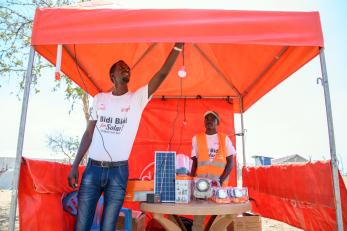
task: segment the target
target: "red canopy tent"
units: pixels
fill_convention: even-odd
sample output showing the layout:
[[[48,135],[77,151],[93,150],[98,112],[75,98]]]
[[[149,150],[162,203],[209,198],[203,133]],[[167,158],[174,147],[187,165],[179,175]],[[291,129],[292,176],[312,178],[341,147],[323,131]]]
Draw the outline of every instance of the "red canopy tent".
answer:
[[[184,81],[183,96],[197,96],[195,95],[221,97],[229,96],[243,99],[243,112],[261,97],[319,53],[319,48],[324,45],[318,12],[269,12],[210,10],[189,10],[185,9],[165,10],[123,10],[111,9],[112,5],[95,6],[89,3],[74,7],[37,9],[33,29],[32,44],[36,51],[55,65],[57,44],[63,44],[62,71],[80,86],[93,96],[100,91],[108,91],[112,85],[108,77],[108,70],[115,60],[122,59],[132,66],[132,75],[138,78],[130,83],[131,89],[136,89],[146,83],[158,69],[175,41],[185,42],[185,65],[188,75]],[[180,86],[177,76],[177,71],[173,71],[155,95],[180,96]],[[82,79],[76,68],[75,54],[82,70]],[[235,112],[241,112],[239,100],[235,100]],[[178,70],[183,61],[177,60],[174,70]],[[215,87],[211,88],[211,82]]]
[[[124,59],[132,69],[132,78],[129,89],[134,90],[147,83],[163,62],[175,41],[185,42],[184,49],[168,77],[155,94],[155,98],[148,106],[144,113],[132,152],[132,159],[135,152],[152,153],[157,149],[165,149],[172,133],[182,131],[181,123],[188,122],[181,136],[176,135],[172,142],[172,149],[181,149],[183,153],[189,154],[191,136],[202,129],[202,125],[196,125],[205,109],[217,108],[222,115],[222,130],[232,136],[234,132],[233,113],[243,113],[264,95],[320,53],[323,65],[324,88],[326,93],[327,113],[330,131],[332,127],[330,103],[324,59],[322,31],[318,12],[280,12],[180,9],[118,9],[112,2],[89,2],[67,7],[37,9],[32,34],[32,48],[28,69],[25,96],[28,96],[31,78],[31,69],[35,51],[52,63],[56,64],[58,46],[62,45],[61,71],[92,96],[99,92],[109,91],[112,86],[108,76],[108,70],[116,60]],[[23,137],[20,132],[18,145],[17,160],[18,180],[20,158],[22,154]],[[24,131],[27,100],[24,96],[20,130]],[[334,140],[331,139],[333,170],[337,175],[335,147]],[[182,79],[177,76],[177,71],[184,65],[188,76]],[[133,169],[133,176],[139,175],[139,170]],[[177,116],[179,124],[171,124]],[[245,166],[245,152],[243,157]],[[14,204],[11,209],[15,210]]]

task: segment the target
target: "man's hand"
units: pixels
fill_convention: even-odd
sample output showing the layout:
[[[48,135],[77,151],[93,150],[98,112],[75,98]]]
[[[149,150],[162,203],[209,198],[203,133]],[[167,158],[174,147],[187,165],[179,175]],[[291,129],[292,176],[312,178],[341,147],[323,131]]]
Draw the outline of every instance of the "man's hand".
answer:
[[[89,120],[86,130],[83,135],[82,138],[77,154],[69,174],[68,179],[68,183],[70,187],[74,188],[74,189],[78,187],[78,167],[83,157],[89,148],[89,147],[91,143],[95,127],[96,127],[97,120]]]
[[[155,74],[149,82],[148,87],[148,97],[149,97],[156,91],[167,76],[168,75],[178,56],[181,51],[182,51],[184,43],[178,42],[176,42],[170,53],[164,63],[160,70]]]
[[[74,188],[74,189],[78,187],[78,166],[77,168],[73,166],[68,177],[68,183],[70,187]]]
[[[225,182],[225,178],[221,176],[219,179],[219,182],[222,187],[224,180]]]
[[[220,181],[221,186],[222,184],[225,180],[226,180],[230,173],[233,167],[233,155],[229,156],[227,156],[226,159],[226,165],[224,170],[219,179]]]
[[[175,48],[176,47],[180,49],[183,49],[184,43],[178,42],[176,42],[175,44]]]

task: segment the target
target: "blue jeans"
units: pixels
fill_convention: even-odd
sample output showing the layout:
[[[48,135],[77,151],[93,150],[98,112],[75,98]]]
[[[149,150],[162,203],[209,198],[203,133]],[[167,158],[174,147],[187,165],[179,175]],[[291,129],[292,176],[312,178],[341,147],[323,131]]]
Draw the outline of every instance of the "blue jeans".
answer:
[[[83,174],[78,196],[78,206],[77,221],[75,229],[77,231],[90,231],[95,213],[97,203],[102,193],[104,193],[104,207],[100,227],[102,231],[115,231],[118,216],[124,200],[126,187],[128,180],[128,165],[126,164],[119,166],[110,168],[91,165],[90,159]]]

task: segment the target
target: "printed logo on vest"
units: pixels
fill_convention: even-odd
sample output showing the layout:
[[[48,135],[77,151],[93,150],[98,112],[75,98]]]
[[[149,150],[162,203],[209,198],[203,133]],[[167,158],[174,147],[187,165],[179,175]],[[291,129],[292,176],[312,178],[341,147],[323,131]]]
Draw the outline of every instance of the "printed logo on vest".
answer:
[[[208,153],[210,161],[213,161],[215,159],[217,152],[218,154],[218,149],[212,148],[211,147],[208,151]]]

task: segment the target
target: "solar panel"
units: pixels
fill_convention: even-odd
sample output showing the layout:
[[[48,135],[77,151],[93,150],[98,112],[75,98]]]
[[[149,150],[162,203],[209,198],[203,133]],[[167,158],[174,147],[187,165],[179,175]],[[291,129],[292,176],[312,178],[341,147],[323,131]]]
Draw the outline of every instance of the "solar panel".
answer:
[[[175,178],[176,152],[159,151],[155,151],[155,167],[154,186],[154,190],[155,194],[160,194],[162,202],[175,202]]]

